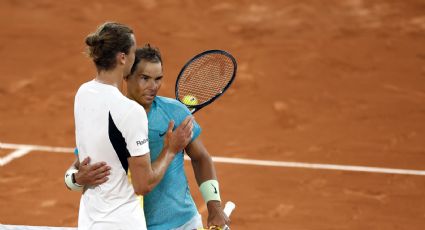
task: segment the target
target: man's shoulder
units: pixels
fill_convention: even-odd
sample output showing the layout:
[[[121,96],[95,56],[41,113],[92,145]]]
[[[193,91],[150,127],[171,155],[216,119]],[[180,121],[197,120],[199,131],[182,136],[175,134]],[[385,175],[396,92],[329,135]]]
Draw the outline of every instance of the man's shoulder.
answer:
[[[118,92],[114,92],[112,93],[107,95],[111,101],[112,104],[111,109],[126,111],[134,110],[135,109],[140,110],[140,109],[144,110],[143,107],[136,102],[130,99]]]
[[[161,114],[166,117],[170,119],[174,119],[177,123],[177,124],[182,121],[186,116],[190,114],[190,111],[180,102],[175,99],[161,96],[157,96],[155,100],[156,102],[156,113]]]
[[[92,81],[87,81],[89,82],[86,82],[80,85],[77,91],[77,95],[80,94],[86,90],[90,89],[91,88],[93,84],[92,85]]]
[[[132,117],[139,117],[141,116],[146,117],[146,113],[143,107],[136,102],[130,99],[119,93],[115,93],[114,98],[110,98],[111,105],[110,109],[110,113],[113,115],[114,114],[119,116],[123,116],[123,118]],[[132,114],[136,115],[134,116],[128,116]]]
[[[175,99],[167,97],[159,96],[157,96],[156,99],[156,101],[160,107],[163,107],[169,109],[180,109],[184,110],[186,108],[182,103]]]
[[[123,101],[122,99],[123,105],[128,109],[124,109],[124,111],[128,111],[128,113],[135,112],[140,115],[146,116],[146,112],[144,108],[139,104],[136,102],[125,97],[124,97]]]

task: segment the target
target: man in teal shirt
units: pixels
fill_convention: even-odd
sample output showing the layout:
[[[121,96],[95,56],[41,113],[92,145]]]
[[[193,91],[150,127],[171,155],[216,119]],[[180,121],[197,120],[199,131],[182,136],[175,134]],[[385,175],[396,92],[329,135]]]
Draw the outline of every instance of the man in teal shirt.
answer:
[[[173,119],[176,128],[191,113],[184,105],[174,99],[157,96],[163,79],[163,71],[162,60],[159,50],[148,45],[136,51],[135,61],[130,74],[126,79],[127,83],[127,96],[137,102],[144,107],[148,115],[149,129],[149,145],[152,163],[156,160],[163,147],[163,141],[169,122]],[[161,230],[172,229],[181,230],[202,228],[202,221],[191,195],[184,169],[184,151],[178,153],[170,164],[162,180],[151,192],[144,196],[144,207],[148,230]],[[230,220],[224,213],[221,206],[219,187],[212,159],[199,137],[201,130],[200,126],[194,122],[192,139],[184,150],[191,159],[195,177],[208,208],[208,227],[229,225]],[[77,184],[92,185],[100,183],[107,178],[107,166],[98,164],[89,166],[88,161],[84,161],[79,165],[80,169],[75,176]]]

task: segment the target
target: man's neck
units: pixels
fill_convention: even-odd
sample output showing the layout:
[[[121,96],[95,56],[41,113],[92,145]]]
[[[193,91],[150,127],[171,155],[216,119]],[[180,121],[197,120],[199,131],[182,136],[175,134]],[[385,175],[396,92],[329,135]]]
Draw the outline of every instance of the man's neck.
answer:
[[[135,101],[144,108],[144,109],[146,113],[147,114],[148,114],[152,106],[153,102],[150,104],[149,105],[145,104],[144,104],[137,102],[137,100],[131,96],[127,94],[127,98],[131,100]]]
[[[151,108],[152,104],[148,105],[142,105],[144,108],[146,112],[146,114],[148,114]]]
[[[107,71],[103,71],[99,72],[95,79],[97,81],[101,83],[111,85],[121,90],[122,89],[123,81],[123,73],[117,69],[113,69],[115,70]]]

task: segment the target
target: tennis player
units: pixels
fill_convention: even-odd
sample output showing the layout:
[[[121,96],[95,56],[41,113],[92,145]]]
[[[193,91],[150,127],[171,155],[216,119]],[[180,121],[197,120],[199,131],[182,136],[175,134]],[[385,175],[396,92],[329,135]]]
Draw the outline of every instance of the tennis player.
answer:
[[[142,105],[147,112],[149,123],[149,149],[153,160],[159,157],[163,144],[163,140],[168,121],[175,120],[176,124],[180,124],[186,116],[192,114],[185,106],[176,100],[169,98],[157,96],[158,91],[164,78],[161,54],[158,49],[148,45],[136,51],[135,61],[130,74],[127,78],[127,96]],[[202,220],[191,195],[184,170],[184,155],[182,150],[173,160],[162,181],[151,192],[144,196],[144,208],[148,230],[162,230],[166,229],[183,230],[203,229]],[[191,160],[195,176],[208,209],[208,227],[229,225],[230,221],[223,211],[221,205],[219,187],[212,159],[200,138],[201,128],[195,121],[192,140],[185,149]],[[85,162],[84,168],[75,174],[80,178],[85,178],[83,183],[99,183],[107,177],[107,165],[89,165]]]
[[[102,230],[106,229],[141,230],[146,229],[144,212],[136,196],[146,194],[162,179],[166,169],[178,152],[182,150],[191,139],[193,125],[191,116],[187,116],[179,127],[173,133],[174,122],[170,121],[166,129],[164,145],[153,166],[151,163],[148,136],[148,125],[146,112],[139,104],[125,97],[118,89],[122,87],[123,78],[129,74],[135,58],[136,42],[132,29],[122,24],[109,22],[100,26],[95,33],[89,35],[86,39],[90,56],[94,61],[97,71],[97,75],[94,80],[81,85],[75,97],[74,113],[76,130],[76,143],[79,150],[79,161],[88,157],[94,163],[103,161],[110,167],[109,178],[106,182],[95,186],[86,186],[80,201],[78,224],[78,229]],[[79,187],[74,174],[68,171],[65,176],[65,183],[72,189]],[[132,186],[127,177],[128,170],[131,170]]]

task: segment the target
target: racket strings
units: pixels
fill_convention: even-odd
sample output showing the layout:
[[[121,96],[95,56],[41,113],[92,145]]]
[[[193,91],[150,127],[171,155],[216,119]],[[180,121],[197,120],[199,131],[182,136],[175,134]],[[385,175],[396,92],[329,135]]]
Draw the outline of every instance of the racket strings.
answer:
[[[217,95],[221,93],[231,80],[234,72],[234,65],[231,59],[225,55],[213,53],[211,54],[202,56],[192,62],[187,66],[178,83],[180,101],[185,96],[189,94],[197,98],[199,104],[205,103]]]
[[[213,59],[203,58],[201,61],[201,59],[192,65],[187,70],[186,78],[182,78],[182,85],[191,85],[192,94],[197,94],[195,95],[201,103],[208,100],[212,97],[219,93],[226,83],[226,79],[224,78],[225,74],[224,63],[218,61]],[[183,87],[179,89],[183,89],[182,92],[184,91]]]

